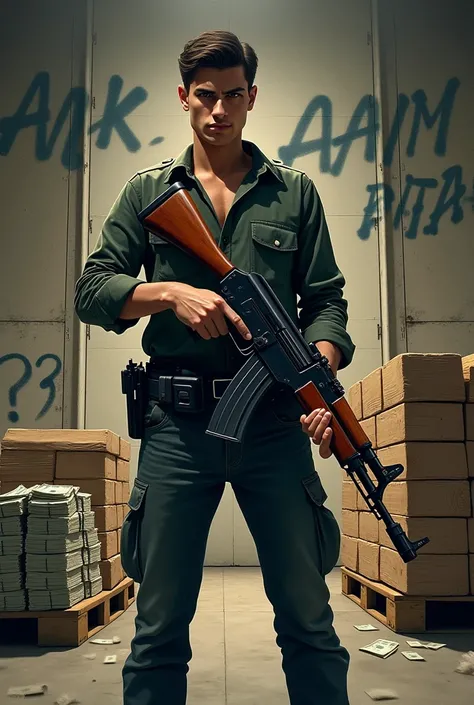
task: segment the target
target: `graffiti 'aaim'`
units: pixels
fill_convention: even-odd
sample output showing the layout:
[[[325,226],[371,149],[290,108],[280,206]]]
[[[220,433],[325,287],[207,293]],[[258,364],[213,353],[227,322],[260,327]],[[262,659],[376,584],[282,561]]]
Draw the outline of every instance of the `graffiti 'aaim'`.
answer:
[[[67,169],[75,170],[83,167],[82,131],[90,97],[83,87],[73,87],[66,96],[56,117],[52,116],[50,106],[51,81],[49,72],[39,72],[32,80],[14,114],[0,118],[0,155],[8,157],[21,130],[36,129],[35,154],[39,161],[50,160],[61,134],[65,133],[60,163]],[[363,139],[365,162],[374,163],[376,159],[376,136],[380,128],[379,105],[372,95],[364,95],[355,107],[343,134],[334,134],[333,105],[328,95],[318,95],[311,99],[287,144],[280,146],[277,156],[290,167],[297,159],[317,154],[320,172],[336,177],[341,175],[354,144]],[[412,174],[408,169],[403,191],[394,213],[394,225],[397,229],[402,223],[406,238],[416,238],[421,227],[421,217],[425,210],[425,196],[428,190],[438,189],[436,204],[422,230],[425,235],[437,235],[441,217],[449,215],[452,223],[462,222],[464,215],[462,201],[467,200],[462,165],[456,164],[444,170],[439,177]],[[457,95],[461,84],[456,76],[447,81],[436,107],[432,110],[425,91],[419,88],[410,95],[400,94],[384,148],[383,163],[391,167],[395,156],[400,133],[405,125],[410,128],[403,157],[414,157],[422,127],[434,132],[433,152],[437,157],[445,157],[448,149],[449,131]],[[115,133],[129,152],[137,152],[143,146],[127,120],[137,108],[147,100],[148,92],[143,86],[136,86],[122,96],[124,81],[120,75],[112,75],[108,83],[102,116],[89,127],[90,134],[95,136],[95,146],[107,150]],[[395,206],[395,192],[391,184],[367,184],[368,198],[358,236],[363,240],[369,238],[380,209],[390,212]],[[305,140],[307,133],[314,125],[319,132],[319,137]],[[161,136],[151,140],[150,145],[160,144],[165,139]],[[412,210],[406,210],[414,199]]]

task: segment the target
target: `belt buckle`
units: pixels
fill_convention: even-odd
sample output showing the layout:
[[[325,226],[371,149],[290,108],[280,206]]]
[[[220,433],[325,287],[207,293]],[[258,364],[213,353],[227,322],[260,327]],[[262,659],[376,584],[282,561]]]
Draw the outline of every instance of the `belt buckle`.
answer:
[[[222,398],[224,392],[220,395],[217,394],[216,387],[216,383],[223,383],[221,382],[229,383],[232,381],[231,378],[219,378],[217,379],[213,379],[212,382],[212,390],[213,398],[217,400]]]
[[[173,398],[174,408],[179,411],[194,413],[201,412],[204,407],[204,399],[202,378],[197,377],[175,376],[172,378]]]

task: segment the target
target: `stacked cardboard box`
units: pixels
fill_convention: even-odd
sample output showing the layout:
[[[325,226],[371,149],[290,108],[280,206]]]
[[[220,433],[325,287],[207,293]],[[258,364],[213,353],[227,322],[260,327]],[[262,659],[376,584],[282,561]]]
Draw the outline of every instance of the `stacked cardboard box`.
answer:
[[[468,535],[469,561],[471,594],[474,594],[474,354],[462,357],[463,370],[466,394],[465,413],[465,428],[466,450],[468,470],[471,494],[471,516],[468,520]]]
[[[428,536],[431,542],[419,551],[417,559],[407,564],[401,560],[386,532],[384,523],[376,519],[351,480],[344,479],[342,498],[342,562],[344,566],[370,579],[384,583],[405,594],[449,596],[474,594],[473,558],[468,551],[474,551],[473,503],[469,478],[474,476],[474,463],[468,471],[468,456],[474,447],[474,405],[466,394],[466,360],[455,354],[427,354],[406,353],[397,356],[351,387],[348,393],[348,400],[356,416],[369,437],[383,466],[401,463],[405,471],[386,488],[383,499],[394,520],[398,521],[412,540]]]
[[[130,488],[129,483],[130,443],[109,430],[55,429],[9,429],[3,438],[0,459],[0,476],[2,484],[2,492],[7,492],[21,484],[28,487],[44,482],[60,485],[72,485],[91,496],[91,503],[101,548],[100,571],[104,590],[112,589],[123,579],[124,575],[120,559],[120,531],[127,510]]]

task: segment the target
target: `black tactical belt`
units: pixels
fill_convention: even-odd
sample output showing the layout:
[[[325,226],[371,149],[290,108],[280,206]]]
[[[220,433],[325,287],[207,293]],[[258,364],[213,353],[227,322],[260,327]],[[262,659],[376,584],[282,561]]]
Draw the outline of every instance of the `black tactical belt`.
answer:
[[[154,399],[161,405],[170,405],[177,411],[197,413],[214,404],[222,397],[227,387],[232,380],[220,378],[207,378],[202,376],[161,374],[154,369],[148,376],[148,394],[150,399]]]

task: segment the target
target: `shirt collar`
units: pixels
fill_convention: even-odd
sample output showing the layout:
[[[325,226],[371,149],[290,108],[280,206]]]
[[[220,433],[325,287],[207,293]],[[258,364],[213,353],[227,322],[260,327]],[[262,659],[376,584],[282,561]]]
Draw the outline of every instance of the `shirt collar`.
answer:
[[[252,169],[256,179],[260,177],[264,172],[269,171],[274,177],[283,183],[283,179],[276,165],[253,142],[242,140],[243,147],[252,157],[253,162]],[[165,182],[168,183],[175,180],[175,173],[185,171],[188,177],[193,178],[193,145],[189,144],[173,161],[168,168],[165,177]]]

